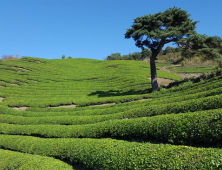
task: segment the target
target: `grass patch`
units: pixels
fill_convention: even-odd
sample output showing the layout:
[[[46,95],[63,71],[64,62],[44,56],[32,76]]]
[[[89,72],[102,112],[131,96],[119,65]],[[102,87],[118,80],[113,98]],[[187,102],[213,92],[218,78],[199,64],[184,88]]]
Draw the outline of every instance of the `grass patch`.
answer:
[[[193,66],[191,67],[168,67],[169,70],[173,72],[180,73],[208,73],[212,71],[213,70],[215,66]]]

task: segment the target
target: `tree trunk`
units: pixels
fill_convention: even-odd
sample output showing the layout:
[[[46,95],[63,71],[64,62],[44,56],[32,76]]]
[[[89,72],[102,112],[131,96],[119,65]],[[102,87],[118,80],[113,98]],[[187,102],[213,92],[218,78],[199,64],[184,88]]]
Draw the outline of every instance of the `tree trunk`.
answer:
[[[162,49],[165,43],[165,39],[161,39],[161,41],[157,49],[151,49],[152,53],[152,55],[150,59],[150,63],[151,75],[151,82],[153,91],[157,91],[159,89],[157,80],[156,67],[155,60],[156,60],[158,55]]]
[[[156,67],[155,61],[156,57],[155,55],[152,55],[151,59],[150,57],[150,62],[151,76],[151,82],[153,91],[157,91],[159,89],[157,80]]]

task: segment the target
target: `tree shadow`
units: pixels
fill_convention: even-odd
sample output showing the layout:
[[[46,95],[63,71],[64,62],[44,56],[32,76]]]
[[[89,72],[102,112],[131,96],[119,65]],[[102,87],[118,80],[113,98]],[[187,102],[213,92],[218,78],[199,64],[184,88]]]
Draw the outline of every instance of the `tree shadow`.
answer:
[[[125,91],[117,90],[101,91],[91,92],[93,93],[88,94],[88,96],[93,96],[97,95],[99,97],[105,97],[120,96],[133,95],[137,95],[150,93],[152,92],[152,88],[147,88],[149,89],[141,90],[133,90]]]
[[[87,166],[81,163],[77,163],[71,162],[71,161],[67,159],[63,159],[62,161],[70,165],[70,167],[71,165],[73,169],[76,170],[90,170],[92,169],[85,167]],[[57,159],[59,159],[58,157]]]

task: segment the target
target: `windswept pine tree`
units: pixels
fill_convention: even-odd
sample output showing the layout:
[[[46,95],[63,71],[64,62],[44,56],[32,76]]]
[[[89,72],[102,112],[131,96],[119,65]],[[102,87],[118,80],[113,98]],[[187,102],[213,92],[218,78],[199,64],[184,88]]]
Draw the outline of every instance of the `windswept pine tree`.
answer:
[[[152,86],[153,90],[158,90],[156,67],[155,60],[157,60],[158,55],[161,51],[165,44],[173,42],[177,44],[181,47],[186,51],[188,50],[193,54],[197,52],[197,51],[206,55],[209,56],[213,54],[214,56],[218,56],[217,50],[212,50],[218,48],[221,44],[221,39],[217,37],[208,37],[204,35],[200,35],[196,33],[195,28],[198,21],[194,21],[188,17],[191,17],[186,11],[179,8],[173,7],[175,8],[170,8],[165,11],[154,14],[147,15],[134,19],[134,22],[130,29],[127,29],[125,36],[126,39],[133,38],[135,41],[138,48],[144,49],[144,47],[148,47],[152,51],[152,55],[150,59],[151,77]]]

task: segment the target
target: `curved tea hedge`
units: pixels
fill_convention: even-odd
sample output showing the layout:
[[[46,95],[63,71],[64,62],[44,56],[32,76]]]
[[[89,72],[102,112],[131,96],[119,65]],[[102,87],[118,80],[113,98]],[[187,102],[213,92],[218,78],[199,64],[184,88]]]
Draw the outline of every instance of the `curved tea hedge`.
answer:
[[[222,99],[221,101],[222,94],[218,95],[189,100],[179,102],[175,102],[167,104],[163,104],[160,106],[154,105],[146,106],[138,104],[140,106],[138,109],[138,105],[132,106],[129,111],[129,108],[124,108],[128,111],[114,111],[113,114],[100,115],[88,116],[60,116],[42,117],[38,117],[38,113],[31,113],[33,117],[32,118],[26,117],[20,116],[4,115],[7,114],[12,114],[16,115],[21,113],[14,111],[8,112],[4,110],[9,110],[2,106],[3,110],[4,111],[0,111],[1,115],[0,116],[0,123],[27,124],[59,124],[63,125],[86,124],[99,122],[114,119],[118,119],[131,118],[152,116],[173,113],[181,113],[192,112],[196,111],[213,109],[222,108]],[[26,116],[30,112],[28,112],[20,112]],[[107,113],[105,110],[103,114]],[[57,113],[53,113],[54,115]]]
[[[6,150],[0,149],[0,169],[5,169],[3,170],[10,169],[15,169],[22,170],[26,169],[39,170],[39,169],[44,170],[52,169],[57,170],[69,170],[73,169],[71,166],[59,160],[58,160],[48,157],[36,155],[33,155],[25,153],[21,153],[13,151]]]
[[[167,144],[158,144],[144,143],[130,142],[108,139],[42,139],[33,137],[0,135],[0,147],[38,155],[44,155],[52,157],[58,157],[61,159],[67,159],[74,163],[83,163],[86,167],[94,169],[108,169],[113,170],[120,169],[124,170],[135,169],[203,169],[218,169],[222,167],[222,159],[221,161],[222,152],[220,149],[206,148],[197,148],[182,146],[175,146]]]
[[[0,123],[0,134],[23,135],[55,138],[101,138],[108,137],[130,139],[143,139],[156,140],[174,144],[197,145],[195,144],[204,145],[216,145],[221,144],[222,138],[222,131],[218,130],[222,128],[222,109],[218,109],[216,110],[212,110],[195,112],[191,112],[184,114],[183,113],[175,115],[176,114],[163,115],[151,117],[146,117],[134,119],[115,120],[105,121],[100,123],[84,125],[65,126],[63,125],[19,125]]]

